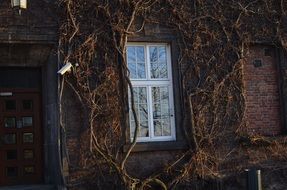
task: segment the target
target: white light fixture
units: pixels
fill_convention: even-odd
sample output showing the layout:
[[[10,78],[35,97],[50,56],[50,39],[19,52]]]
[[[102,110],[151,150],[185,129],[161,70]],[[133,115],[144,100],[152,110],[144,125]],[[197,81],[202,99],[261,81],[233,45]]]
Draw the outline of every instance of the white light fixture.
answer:
[[[72,66],[73,65],[69,62],[68,62],[56,73],[63,75],[67,72],[69,72],[71,70]]]
[[[19,12],[21,15],[21,9],[27,9],[27,0],[11,0],[11,4],[12,8],[19,8]]]

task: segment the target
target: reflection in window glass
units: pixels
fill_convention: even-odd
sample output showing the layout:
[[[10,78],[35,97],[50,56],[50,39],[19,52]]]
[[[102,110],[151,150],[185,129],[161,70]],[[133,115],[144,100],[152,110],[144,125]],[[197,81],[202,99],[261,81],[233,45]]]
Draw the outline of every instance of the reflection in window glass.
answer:
[[[5,134],[3,137],[3,143],[6,144],[16,144],[16,134],[14,133],[10,133],[12,134]]]
[[[23,143],[33,143],[33,133],[23,133]]]
[[[16,125],[16,118],[14,117],[8,117],[4,118],[4,127],[7,128],[14,128]]]
[[[147,95],[147,91],[145,87],[134,87],[133,90],[134,96],[134,100],[136,113],[139,123],[139,129],[138,136],[141,137],[148,137],[149,135],[148,118],[148,114]],[[134,134],[135,128],[135,121],[132,112],[130,108],[130,120],[131,130],[131,134]]]
[[[167,61],[166,47],[164,46],[151,46],[149,49],[150,62],[151,66],[151,71],[150,69],[151,74],[151,78],[155,78],[164,79],[168,78]]]
[[[154,132],[155,136],[170,136],[171,134],[169,115],[169,106],[168,87],[152,87],[153,110],[153,114]]]
[[[25,150],[24,151],[24,159],[33,159],[34,157],[34,151],[29,149]]]
[[[14,100],[6,100],[5,103],[5,109],[8,110],[16,110],[16,101]]]
[[[33,126],[33,118],[31,117],[22,117],[22,121],[23,127],[28,127]]]
[[[35,166],[25,166],[24,169],[24,174],[28,174],[26,175],[33,174],[35,172],[34,167]]]
[[[143,46],[129,46],[127,49],[127,61],[130,74],[130,78],[135,79],[142,79],[146,78],[146,74],[145,55],[145,51]]]
[[[23,109],[26,110],[32,110],[33,106],[33,101],[31,100],[23,100],[22,103]]]
[[[16,167],[7,167],[6,170],[6,175],[9,177],[17,177],[18,175],[18,168]]]

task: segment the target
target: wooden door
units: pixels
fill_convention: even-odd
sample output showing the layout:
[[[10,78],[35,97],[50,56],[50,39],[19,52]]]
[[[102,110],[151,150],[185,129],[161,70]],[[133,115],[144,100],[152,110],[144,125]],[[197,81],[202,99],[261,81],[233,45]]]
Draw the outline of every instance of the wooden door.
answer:
[[[43,165],[42,158],[42,128],[41,117],[40,96],[39,92],[28,91],[12,91],[0,89],[0,185],[11,185],[41,183],[43,179],[42,169]]]

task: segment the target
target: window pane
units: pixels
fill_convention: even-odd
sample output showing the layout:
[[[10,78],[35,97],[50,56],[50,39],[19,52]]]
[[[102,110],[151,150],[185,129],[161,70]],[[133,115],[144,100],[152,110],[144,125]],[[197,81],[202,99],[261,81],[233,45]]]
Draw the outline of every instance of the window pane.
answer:
[[[17,159],[17,150],[7,150],[6,155],[7,160],[13,160]]]
[[[139,128],[138,137],[148,137],[149,135],[148,118],[148,114],[147,95],[147,88],[145,87],[134,87],[133,90],[134,95],[135,105],[134,104],[136,110],[137,118],[139,122]],[[130,122],[131,132],[131,136],[132,138],[135,130],[135,119],[133,115],[131,108],[130,110]],[[131,106],[131,101],[130,104]]]
[[[33,101],[31,100],[23,100],[22,103],[23,109],[26,110],[32,110],[33,106]]]
[[[135,47],[131,46],[132,47],[127,47],[127,51],[128,61],[127,59],[128,63],[135,63],[136,62],[136,58]]]
[[[130,74],[130,78],[134,79],[135,77],[136,79],[136,63],[134,62],[130,62],[132,63],[128,63],[128,67]]]
[[[159,69],[158,72],[159,78],[167,78],[168,76],[167,70],[167,66],[166,63],[159,63],[158,68]]]
[[[165,57],[167,57],[166,52],[166,47],[162,46],[158,48],[159,56],[159,62],[167,63],[165,62],[167,62],[167,58]]]
[[[12,134],[6,134],[3,136],[3,140],[4,144],[16,144],[16,134],[14,133],[10,133]]]
[[[139,103],[144,104],[148,103],[147,102],[147,95],[146,88],[138,88],[138,97],[137,95],[139,102]]]
[[[151,68],[150,73],[151,71],[151,78],[158,78],[163,79],[168,78],[167,61],[167,54],[166,47],[164,46],[151,46],[149,49],[150,62]]]
[[[25,166],[24,169],[24,174],[29,175],[30,174],[34,174],[34,166]]]
[[[145,78],[145,74],[146,76],[145,71],[145,63],[138,63],[137,66],[137,78]]]
[[[146,78],[145,56],[144,47],[142,46],[130,46],[128,47],[127,48],[127,55],[128,59],[127,60],[128,66],[130,73],[130,78],[133,79],[142,79]]]
[[[31,117],[22,117],[23,128],[24,127],[28,127],[33,126],[33,118]]]
[[[23,143],[33,143],[33,133],[23,133]]]
[[[16,118],[14,117],[6,117],[8,118],[4,118],[4,127],[7,128],[14,128],[16,125]]]
[[[6,110],[16,110],[16,101],[14,100],[6,100],[5,102],[5,106]]]
[[[165,119],[161,121],[162,123],[162,128],[163,126],[162,131],[163,129],[162,133],[163,131],[163,136],[170,136],[171,134],[171,129],[170,122],[169,118],[167,119]]]
[[[136,47],[137,61],[138,62],[145,62],[144,47]]]
[[[148,121],[141,121],[140,125],[139,134],[140,137],[148,137],[149,135],[148,125]]]
[[[161,87],[152,87],[152,91],[153,111],[153,116],[154,132],[155,136],[171,136],[170,116],[169,110],[170,110],[169,104],[168,87],[169,86],[165,86]]]
[[[6,175],[9,177],[14,177],[18,176],[18,168],[16,167],[7,167],[6,170]]]
[[[158,120],[154,120],[154,135],[157,136],[163,136],[162,133],[162,129],[161,122]]]
[[[27,149],[29,150],[24,150],[24,159],[33,159],[34,157],[34,152],[35,151],[31,150]]]
[[[149,50],[150,50],[149,53],[150,58],[150,62],[158,62],[157,47],[150,47]]]

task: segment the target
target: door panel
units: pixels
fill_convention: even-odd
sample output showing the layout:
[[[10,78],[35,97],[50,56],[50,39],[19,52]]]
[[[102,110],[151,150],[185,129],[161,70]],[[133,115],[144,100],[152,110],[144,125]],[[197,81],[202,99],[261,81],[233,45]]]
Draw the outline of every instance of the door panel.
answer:
[[[38,92],[12,91],[8,91],[12,92],[12,96],[0,96],[0,185],[13,185],[22,184],[41,183],[43,179],[42,164],[43,166],[42,157],[42,134],[40,96]],[[0,89],[0,93],[4,91]],[[6,88],[4,92],[7,92]]]

